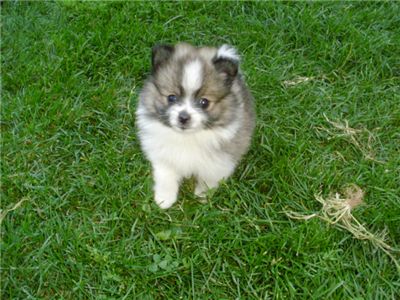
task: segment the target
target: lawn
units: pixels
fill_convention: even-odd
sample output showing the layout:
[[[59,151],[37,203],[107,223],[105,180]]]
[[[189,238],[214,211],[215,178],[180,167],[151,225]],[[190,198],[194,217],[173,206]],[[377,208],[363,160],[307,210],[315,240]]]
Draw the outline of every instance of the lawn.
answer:
[[[326,2],[322,3],[252,2],[36,2],[8,1],[1,5],[1,299],[400,299],[400,277],[395,265],[400,253],[392,251],[392,258],[369,241],[356,239],[351,233],[320,219],[299,220],[288,217],[289,211],[310,215],[322,208],[315,195],[325,198],[351,184],[356,184],[365,192],[364,203],[351,212],[373,234],[386,233],[386,243],[400,249],[400,2]],[[257,125],[251,149],[232,177],[211,193],[207,204],[199,203],[193,195],[193,181],[185,182],[176,205],[164,212],[153,203],[151,169],[139,147],[134,117],[139,91],[150,69],[150,49],[156,42],[174,43],[184,41],[199,45],[233,44],[243,57],[241,67],[256,100]]]

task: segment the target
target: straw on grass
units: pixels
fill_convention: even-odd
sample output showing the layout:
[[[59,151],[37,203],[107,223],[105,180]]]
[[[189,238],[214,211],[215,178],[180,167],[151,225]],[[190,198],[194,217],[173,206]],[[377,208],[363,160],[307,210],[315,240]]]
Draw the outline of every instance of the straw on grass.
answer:
[[[22,205],[23,202],[29,200],[30,199],[26,198],[27,197],[23,198],[18,202],[16,204],[8,206],[11,207],[3,210],[0,209],[0,225],[1,225],[3,220],[8,213],[15,210]]]
[[[331,138],[340,137],[344,137],[362,153],[365,159],[371,160],[380,163],[384,163],[384,161],[378,160],[373,149],[372,144],[376,139],[373,133],[367,129],[356,129],[349,126],[349,122],[345,119],[343,122],[335,121],[330,120],[324,113],[324,117],[329,124],[334,128],[330,129],[321,126],[316,128],[317,130],[321,130],[329,134]],[[366,136],[364,135],[367,134],[368,138],[366,143],[363,142],[362,138]]]
[[[307,215],[291,211],[285,212],[287,216],[293,219],[306,220],[316,217],[330,224],[350,232],[356,239],[363,240],[367,240],[387,254],[394,262],[399,271],[400,269],[400,265],[396,258],[394,257],[393,252],[398,252],[400,250],[392,247],[385,242],[385,233],[373,234],[352,215],[352,209],[362,204],[363,202],[364,193],[361,188],[353,184],[344,189],[343,195],[336,193],[325,199],[320,195],[315,196],[316,200],[322,204],[322,208],[320,212]]]

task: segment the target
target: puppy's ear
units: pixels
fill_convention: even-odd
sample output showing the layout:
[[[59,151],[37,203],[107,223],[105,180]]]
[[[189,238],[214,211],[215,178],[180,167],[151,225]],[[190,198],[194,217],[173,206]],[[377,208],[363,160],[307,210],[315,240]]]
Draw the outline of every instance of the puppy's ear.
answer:
[[[218,72],[223,74],[227,83],[232,83],[238,72],[238,63],[234,61],[224,58],[214,58],[213,63],[217,71]]]
[[[153,72],[154,72],[171,57],[174,51],[174,47],[170,45],[155,45],[152,49],[152,68]]]
[[[227,45],[224,45],[219,48],[217,53],[213,60],[213,63],[216,70],[223,75],[227,84],[231,84],[233,80],[234,80],[238,73],[239,60],[239,56],[237,54],[235,49]]]

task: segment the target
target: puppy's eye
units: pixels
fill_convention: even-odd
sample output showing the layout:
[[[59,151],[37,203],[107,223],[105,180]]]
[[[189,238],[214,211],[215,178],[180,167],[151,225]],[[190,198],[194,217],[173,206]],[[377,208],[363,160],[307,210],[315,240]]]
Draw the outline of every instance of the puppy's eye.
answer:
[[[199,104],[202,109],[207,109],[207,108],[209,105],[209,100],[205,98],[201,98],[199,101]]]
[[[173,104],[177,102],[177,98],[176,95],[169,95],[167,98],[169,104]]]

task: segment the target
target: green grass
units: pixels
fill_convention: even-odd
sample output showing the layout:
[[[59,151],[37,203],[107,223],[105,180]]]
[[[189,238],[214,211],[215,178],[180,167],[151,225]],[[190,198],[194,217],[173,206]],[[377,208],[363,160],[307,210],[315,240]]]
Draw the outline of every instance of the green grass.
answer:
[[[392,260],[369,242],[354,239],[351,234],[328,225],[320,220],[301,221],[289,219],[285,213],[288,209],[308,214],[321,208],[314,195],[321,192],[324,197],[350,183],[358,184],[366,193],[365,205],[355,210],[355,216],[374,232],[387,231],[387,243],[400,249],[400,4],[395,2],[378,3],[192,2],[161,3],[151,2],[12,2],[2,4],[1,63],[2,88],[1,95],[1,208],[6,209],[23,200],[20,206],[6,215],[1,225],[1,299],[286,299],[400,299],[400,278]],[[156,43],[186,41],[200,45],[230,43],[238,48],[243,58],[242,68],[256,100],[258,119],[252,147],[233,177],[214,192],[208,204],[201,204],[192,196],[192,184],[188,181],[181,191],[178,205],[161,212],[153,202],[150,166],[140,151],[134,121],[138,92],[150,68],[150,48]],[[377,162],[366,158],[365,153],[326,121],[324,113],[329,120],[348,123],[353,128],[369,130],[374,137],[369,144]],[[287,87],[284,82],[301,76],[312,78],[306,82]],[[364,147],[368,146],[368,132],[356,134]]]

